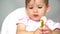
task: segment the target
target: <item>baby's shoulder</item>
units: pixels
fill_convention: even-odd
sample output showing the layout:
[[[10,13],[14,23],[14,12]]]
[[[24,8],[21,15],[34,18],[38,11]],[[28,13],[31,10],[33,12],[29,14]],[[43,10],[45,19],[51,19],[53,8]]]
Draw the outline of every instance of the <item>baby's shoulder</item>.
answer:
[[[54,24],[52,25],[57,24],[59,24],[60,26],[60,23],[58,22],[56,22],[51,19],[49,19],[47,18],[46,22],[50,24]]]

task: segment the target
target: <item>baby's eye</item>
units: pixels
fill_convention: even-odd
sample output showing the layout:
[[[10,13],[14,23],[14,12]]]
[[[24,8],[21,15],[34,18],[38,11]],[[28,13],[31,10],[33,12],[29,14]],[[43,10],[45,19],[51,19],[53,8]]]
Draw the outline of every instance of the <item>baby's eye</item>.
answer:
[[[29,9],[33,9],[33,7],[29,7]]]
[[[38,7],[40,9],[43,7]]]

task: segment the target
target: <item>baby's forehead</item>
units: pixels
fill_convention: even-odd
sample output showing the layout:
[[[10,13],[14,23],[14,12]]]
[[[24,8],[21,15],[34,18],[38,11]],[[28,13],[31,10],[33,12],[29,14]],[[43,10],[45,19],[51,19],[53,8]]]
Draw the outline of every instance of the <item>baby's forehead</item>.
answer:
[[[31,4],[40,4],[44,3],[44,0],[32,0],[28,3]]]
[[[36,2],[44,2],[46,0],[33,0]]]
[[[32,0],[28,3],[31,4],[43,4],[45,2],[42,0]]]
[[[27,6],[41,6],[45,5],[48,6],[48,0],[29,0],[29,3],[28,1],[28,0],[27,0],[26,5]]]

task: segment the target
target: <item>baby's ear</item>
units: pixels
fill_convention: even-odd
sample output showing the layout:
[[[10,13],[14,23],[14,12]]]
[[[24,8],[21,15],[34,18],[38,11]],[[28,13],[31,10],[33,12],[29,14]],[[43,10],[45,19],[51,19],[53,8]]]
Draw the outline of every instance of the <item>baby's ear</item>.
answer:
[[[48,5],[46,11],[47,9],[46,13],[48,13],[50,10],[50,5]]]

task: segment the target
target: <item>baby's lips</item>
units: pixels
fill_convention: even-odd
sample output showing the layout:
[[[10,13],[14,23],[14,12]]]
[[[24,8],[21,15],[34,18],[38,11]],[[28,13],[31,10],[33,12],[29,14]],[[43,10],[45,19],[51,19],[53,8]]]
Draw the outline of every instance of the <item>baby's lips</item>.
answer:
[[[40,15],[37,14],[32,15],[36,17]]]

